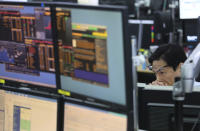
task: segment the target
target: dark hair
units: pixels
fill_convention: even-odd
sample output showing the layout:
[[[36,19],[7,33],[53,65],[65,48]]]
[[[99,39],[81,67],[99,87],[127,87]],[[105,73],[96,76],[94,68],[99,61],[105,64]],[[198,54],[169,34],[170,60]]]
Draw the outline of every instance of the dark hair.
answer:
[[[152,66],[153,61],[162,59],[163,60],[167,63],[167,65],[171,67],[175,70],[176,70],[176,69],[180,63],[185,61],[187,58],[184,51],[182,47],[176,44],[163,44],[165,45],[161,45],[149,58],[149,62]]]

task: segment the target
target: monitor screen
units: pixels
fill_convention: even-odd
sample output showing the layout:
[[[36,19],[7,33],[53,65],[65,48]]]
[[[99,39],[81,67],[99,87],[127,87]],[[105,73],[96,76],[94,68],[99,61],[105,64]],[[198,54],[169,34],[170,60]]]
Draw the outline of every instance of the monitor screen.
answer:
[[[55,88],[56,86],[55,78],[54,55],[54,49],[52,37],[51,24],[51,17],[50,8],[46,7],[34,6],[24,6],[4,5],[0,5],[0,78],[3,79],[36,85]]]
[[[55,99],[40,97],[19,93],[4,91],[1,90],[0,93],[0,130],[3,131],[32,131],[45,131],[43,130],[52,131],[56,131],[57,127],[57,100]]]
[[[179,0],[179,5],[180,15],[180,19],[197,19],[200,15],[200,7],[199,9],[200,5],[200,1],[198,0]]]
[[[98,109],[86,106],[68,103],[65,103],[65,107],[64,124],[64,131],[73,130],[80,131],[78,130],[85,131],[127,131],[127,116],[124,114],[117,113],[109,111],[101,110],[103,109]]]
[[[124,55],[124,44],[125,46],[123,35],[123,15],[122,11],[118,10],[94,9],[84,8],[86,9],[78,8],[61,8],[57,7],[56,10],[58,33],[60,64],[61,88],[72,92],[91,97],[123,105],[126,105],[126,92]]]

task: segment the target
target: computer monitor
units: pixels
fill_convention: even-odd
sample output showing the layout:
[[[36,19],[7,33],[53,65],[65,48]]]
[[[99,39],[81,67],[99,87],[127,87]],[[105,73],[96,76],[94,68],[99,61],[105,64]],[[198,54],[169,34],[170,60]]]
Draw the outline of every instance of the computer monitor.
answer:
[[[149,114],[148,118],[149,122],[149,130],[158,131],[175,131],[175,119],[174,106],[173,104],[155,103],[148,103],[148,112]],[[183,127],[185,131],[187,131],[191,130],[196,122],[199,118],[199,114],[200,106],[190,105],[185,105],[183,108]],[[195,128],[194,127],[194,131],[198,131],[200,127],[200,123],[198,121],[197,124]]]
[[[97,6],[91,6],[71,5],[56,5],[57,26],[58,30],[59,55],[60,71],[60,79],[61,89],[69,91],[72,93],[74,93],[85,96],[126,106],[128,102],[126,101],[132,99],[132,97],[129,97],[132,92],[132,84],[131,53],[131,44],[127,42],[128,40],[127,28],[124,26],[127,26],[126,9],[125,7]]]
[[[139,111],[140,109],[139,115],[139,119],[140,129],[143,129],[153,131],[175,131],[175,102],[173,101],[172,94],[173,87],[155,86],[147,86],[143,88],[140,88],[139,93]],[[199,91],[199,87],[195,88],[193,93],[187,94],[186,93],[186,98],[184,101],[182,111],[183,109],[183,122],[184,130],[187,131],[191,130],[195,123],[196,121],[197,123],[196,127],[194,131],[200,130],[199,129],[199,120],[200,114],[199,116],[200,106],[200,102],[197,100],[200,96]]]
[[[20,130],[29,131],[42,131],[46,130],[51,131],[56,131],[57,129],[57,99],[42,97],[19,93],[8,91],[0,90],[0,126],[1,124],[0,129],[2,131],[22,131]]]
[[[179,0],[179,5],[180,19],[197,19],[200,15],[200,9],[198,8],[200,5],[200,1],[198,0]]]
[[[137,48],[140,49],[140,48],[149,49],[149,48],[151,45],[155,45],[155,33],[154,20],[136,20],[130,19],[129,22],[129,30],[130,34],[136,36],[137,40]]]
[[[7,83],[11,82],[24,83],[23,86],[30,84],[36,86],[41,86],[53,88],[56,88],[55,72],[54,55],[54,46],[52,36],[51,19],[51,15],[50,8],[40,4],[36,5],[27,4],[29,3],[24,4],[11,2],[8,6],[0,2],[0,79],[4,79],[8,81]]]
[[[198,28],[197,29],[198,25],[198,21],[195,19],[191,20],[184,20],[183,23],[183,42],[186,44],[192,44],[196,45],[199,41]]]
[[[78,130],[85,131],[95,131],[93,130],[100,131],[126,131],[128,130],[127,126],[128,122],[128,118],[126,114],[114,112],[115,111],[110,111],[98,108],[88,106],[84,105],[77,104],[66,102],[64,108],[64,131],[73,130],[75,130],[80,131]]]

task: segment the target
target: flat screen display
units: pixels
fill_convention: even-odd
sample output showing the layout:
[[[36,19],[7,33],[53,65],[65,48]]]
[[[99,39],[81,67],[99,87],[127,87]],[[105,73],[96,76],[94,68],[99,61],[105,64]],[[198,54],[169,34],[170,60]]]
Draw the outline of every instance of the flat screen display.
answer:
[[[183,28],[184,33],[183,35],[183,39],[185,43],[190,43],[197,44],[199,40],[198,31],[198,21],[197,19],[193,19],[193,20],[184,21]]]
[[[42,86],[54,88],[56,87],[55,76],[54,51],[52,36],[51,23],[51,17],[50,8],[46,7],[34,6],[25,6],[3,5],[0,4],[0,78],[3,79],[14,81]]]
[[[126,105],[126,98],[125,71],[124,52],[123,21],[123,15],[122,11],[118,10],[106,10],[74,8],[62,8],[56,7],[57,24],[58,32],[60,66],[61,82],[61,88],[72,92],[91,97],[104,100],[122,105]]]
[[[200,5],[200,1],[198,0],[179,0],[179,5],[180,15],[180,19],[197,19],[200,15],[200,7],[199,9]]]
[[[129,20],[129,30],[130,34],[136,36],[137,40],[137,49],[143,48],[148,50],[151,45],[155,45],[155,32],[154,21],[152,20]]]
[[[124,114],[117,113],[109,111],[101,110],[103,109],[98,109],[90,107],[74,104],[69,103],[65,103],[65,107],[64,124],[64,131],[73,131],[71,130],[77,131],[81,130],[82,131],[127,131],[127,116]]]
[[[0,131],[42,131],[46,130],[51,131],[56,131],[57,127],[57,100],[49,98],[40,97],[19,93],[4,91],[0,90]]]

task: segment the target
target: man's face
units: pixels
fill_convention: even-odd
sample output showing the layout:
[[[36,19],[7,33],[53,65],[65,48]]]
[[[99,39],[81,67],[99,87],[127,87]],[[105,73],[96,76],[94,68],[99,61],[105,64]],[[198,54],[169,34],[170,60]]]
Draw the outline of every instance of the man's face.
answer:
[[[173,70],[173,68],[168,66],[166,62],[164,60],[160,59],[161,60],[157,60],[153,61],[152,66],[152,71],[155,73],[156,77],[156,82],[160,83],[163,83],[164,86],[165,85],[166,85],[170,86],[174,84],[174,80],[177,75],[177,72]],[[160,84],[161,86],[162,84]]]

